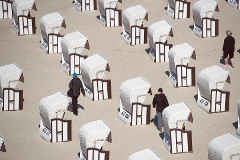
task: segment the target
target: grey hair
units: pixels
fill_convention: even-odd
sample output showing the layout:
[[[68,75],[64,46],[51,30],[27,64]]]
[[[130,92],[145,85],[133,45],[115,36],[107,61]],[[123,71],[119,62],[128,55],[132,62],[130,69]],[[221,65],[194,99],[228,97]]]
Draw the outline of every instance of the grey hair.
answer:
[[[226,31],[227,36],[231,36],[232,34],[233,33],[229,30]]]

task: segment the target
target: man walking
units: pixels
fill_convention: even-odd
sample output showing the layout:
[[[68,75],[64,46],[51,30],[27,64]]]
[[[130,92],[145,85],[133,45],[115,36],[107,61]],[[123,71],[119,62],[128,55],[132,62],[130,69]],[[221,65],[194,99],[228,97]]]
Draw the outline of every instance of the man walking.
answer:
[[[223,52],[224,64],[225,65],[228,63],[227,58],[229,55],[229,60],[230,58],[232,68],[234,68],[234,58],[235,44],[235,40],[232,36],[232,32],[229,30],[227,31],[226,32],[227,36],[224,40],[223,49],[222,48]]]
[[[163,89],[161,88],[158,89],[158,94],[155,94],[155,95],[152,102],[153,108],[156,108],[157,125],[157,129],[161,131],[162,132],[163,123],[162,120],[162,113],[164,109],[168,106],[169,106],[167,98],[163,92]]]
[[[71,92],[72,103],[73,109],[72,107],[73,113],[73,114],[78,115],[77,106],[77,101],[79,100],[77,100],[80,94],[80,89],[83,95],[84,96],[85,96],[85,92],[82,84],[82,81],[78,78],[76,73],[74,71],[73,75],[73,79],[70,81],[69,86],[70,89],[69,89],[72,93]]]

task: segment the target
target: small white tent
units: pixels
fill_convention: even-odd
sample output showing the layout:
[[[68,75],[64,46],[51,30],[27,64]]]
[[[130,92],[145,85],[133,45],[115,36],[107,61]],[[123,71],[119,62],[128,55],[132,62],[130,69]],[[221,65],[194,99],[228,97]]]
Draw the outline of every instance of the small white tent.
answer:
[[[128,160],[162,160],[162,159],[153,149],[149,148],[147,149],[145,149],[137,152],[133,154],[128,157]]]

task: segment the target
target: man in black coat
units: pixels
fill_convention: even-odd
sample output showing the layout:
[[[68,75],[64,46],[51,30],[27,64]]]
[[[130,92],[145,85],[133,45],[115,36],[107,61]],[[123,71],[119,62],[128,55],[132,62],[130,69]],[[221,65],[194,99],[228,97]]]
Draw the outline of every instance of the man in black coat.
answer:
[[[152,102],[153,107],[156,108],[157,125],[158,130],[162,131],[163,124],[162,119],[162,113],[164,109],[168,106],[169,106],[167,98],[163,92],[163,89],[161,88],[158,89],[158,94],[155,94],[155,95]]]
[[[85,96],[85,92],[82,84],[82,81],[78,78],[76,73],[74,71],[73,75],[73,79],[70,81],[69,86],[69,87],[72,92],[71,94],[72,94],[71,96],[72,100],[72,104],[73,108],[72,109],[74,114],[77,115],[78,115],[77,106],[77,100],[80,94],[80,89],[82,93],[84,97]]]
[[[232,68],[234,68],[234,61],[233,57],[234,59],[235,44],[235,40],[232,36],[232,32],[229,30],[227,31],[226,32],[227,36],[224,40],[223,49],[222,48],[223,52],[224,64],[225,65],[228,63],[227,60],[228,55],[231,62]]]

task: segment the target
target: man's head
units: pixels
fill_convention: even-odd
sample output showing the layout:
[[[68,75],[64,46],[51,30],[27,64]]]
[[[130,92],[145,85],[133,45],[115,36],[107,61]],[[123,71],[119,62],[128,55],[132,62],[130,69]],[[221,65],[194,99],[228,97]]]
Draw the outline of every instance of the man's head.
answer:
[[[72,78],[76,78],[77,77],[77,73],[74,72],[72,76],[74,77]]]
[[[160,87],[158,90],[159,93],[162,93],[163,91],[162,87],[161,89]]]
[[[229,30],[226,31],[227,36],[231,36],[232,34],[233,33]]]

